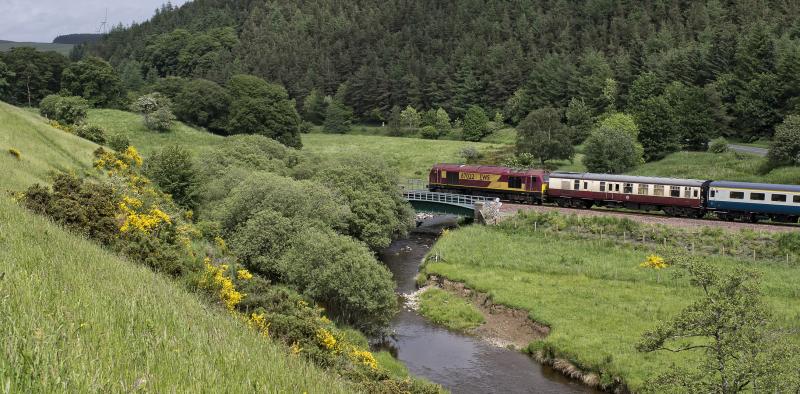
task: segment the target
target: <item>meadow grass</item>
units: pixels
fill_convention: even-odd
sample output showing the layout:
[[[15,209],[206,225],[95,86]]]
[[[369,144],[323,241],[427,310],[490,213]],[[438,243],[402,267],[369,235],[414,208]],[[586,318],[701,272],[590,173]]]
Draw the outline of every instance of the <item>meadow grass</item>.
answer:
[[[660,273],[638,267],[653,250],[631,248],[611,241],[570,239],[553,232],[510,233],[498,228],[476,226],[453,231],[442,237],[429,254],[438,256],[438,262],[429,261],[425,266],[425,272],[464,282],[471,288],[488,293],[494,302],[529,311],[531,319],[550,325],[552,333],[543,341],[561,356],[586,369],[603,372],[606,376],[622,376],[631,389],[641,389],[646,380],[669,368],[672,363],[690,365],[697,361],[698,354],[638,353],[634,346],[643,333],[675,315],[700,294],[685,278],[676,277],[674,267]],[[796,285],[800,279],[800,267],[763,261],[748,262],[717,256],[699,256],[727,269],[742,266],[756,269],[763,273],[763,289],[766,301],[774,310],[780,324],[796,329],[800,327],[800,294]]]
[[[197,154],[201,154],[210,150],[225,138],[203,130],[195,128],[180,122],[175,122],[170,130],[165,132],[149,131],[143,124],[141,115],[124,111],[109,109],[91,109],[86,123],[103,127],[108,135],[119,134],[126,135],[133,146],[146,156],[158,151],[164,147],[177,144]]]
[[[0,174],[0,193],[5,194],[6,190],[20,191],[35,183],[49,183],[51,176],[56,172],[71,172],[79,176],[95,173],[92,167],[93,151],[97,148],[96,144],[71,134],[52,128],[38,114],[0,102]],[[19,159],[10,153],[11,148],[19,152]]]
[[[485,322],[484,316],[475,306],[461,298],[446,291],[436,288],[429,288],[420,295],[419,306],[419,310],[420,314],[437,324],[443,325],[454,330],[467,330],[478,326]]]
[[[69,55],[74,45],[72,44],[46,43],[30,42],[0,42],[0,52],[9,52],[12,48],[23,47],[32,47],[39,51],[53,51],[61,54],[67,56]]]
[[[718,154],[707,152],[678,152],[669,155],[662,160],[645,164],[628,173],[638,175],[684,178],[757,182],[785,184],[800,184],[800,167],[785,167],[776,169],[762,175],[758,172],[766,159],[755,155],[735,152],[729,152]]]
[[[504,144],[508,144],[512,145],[516,143],[517,133],[516,129],[512,127],[506,127],[501,129],[500,129],[493,132],[489,135],[483,138],[481,142]]]
[[[209,307],[194,295],[179,287],[171,280],[144,267],[124,260],[42,218],[27,212],[7,197],[0,197],[0,259],[3,263],[0,284],[0,324],[3,334],[0,344],[0,382],[12,392],[58,391],[65,392],[129,391],[142,390],[157,392],[197,392],[215,390],[230,392],[260,391],[305,392],[347,392],[346,384],[301,360],[288,355],[288,350],[262,337],[220,309]]]
[[[500,147],[494,144],[444,140],[426,140],[413,138],[373,136],[363,135],[310,133],[302,135],[303,150],[320,155],[330,155],[334,156],[364,153],[384,159],[390,167],[396,169],[400,178],[426,178],[431,166],[436,163],[443,162],[455,163],[464,161],[459,157],[459,150],[472,145],[481,151],[488,151]]]

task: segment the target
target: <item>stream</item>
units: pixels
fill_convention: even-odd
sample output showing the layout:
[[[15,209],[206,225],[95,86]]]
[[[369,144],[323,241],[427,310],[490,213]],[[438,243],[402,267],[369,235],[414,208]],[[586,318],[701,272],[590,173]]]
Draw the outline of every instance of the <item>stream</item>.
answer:
[[[570,380],[548,366],[540,364],[521,352],[493,346],[476,337],[451,331],[430,322],[412,310],[403,306],[391,324],[392,335],[384,345],[404,363],[412,374],[440,384],[454,393],[597,393],[597,391]],[[380,258],[393,274],[399,293],[409,293],[416,290],[415,279],[420,262],[436,240],[435,236],[413,232],[408,238],[395,241],[380,253]]]

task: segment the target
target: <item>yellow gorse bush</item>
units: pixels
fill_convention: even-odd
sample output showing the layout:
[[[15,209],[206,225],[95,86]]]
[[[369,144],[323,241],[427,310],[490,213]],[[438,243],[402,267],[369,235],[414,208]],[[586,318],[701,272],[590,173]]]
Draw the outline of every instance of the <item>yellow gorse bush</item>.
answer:
[[[235,307],[240,303],[245,295],[237,291],[233,283],[232,279],[225,275],[228,268],[227,264],[216,266],[212,264],[210,258],[204,259],[205,271],[199,283],[200,287],[216,291],[228,311],[234,311]]]
[[[253,275],[246,269],[239,269],[237,272],[237,278],[241,280],[248,280],[253,278]]]
[[[270,323],[266,319],[266,314],[264,313],[256,314],[258,313],[251,313],[250,317],[248,321],[248,325],[257,331],[263,336],[268,337],[269,335],[269,329]]]
[[[325,328],[321,328],[317,330],[316,336],[319,341],[326,349],[330,351],[334,351],[337,341],[335,337],[327,330]]]
[[[668,267],[669,265],[663,258],[657,255],[649,255],[646,260],[639,265],[640,267],[645,268],[649,268],[657,270],[663,269]]]
[[[371,352],[353,347],[349,354],[352,361],[363,364],[369,367],[374,370],[378,367],[377,361]]]

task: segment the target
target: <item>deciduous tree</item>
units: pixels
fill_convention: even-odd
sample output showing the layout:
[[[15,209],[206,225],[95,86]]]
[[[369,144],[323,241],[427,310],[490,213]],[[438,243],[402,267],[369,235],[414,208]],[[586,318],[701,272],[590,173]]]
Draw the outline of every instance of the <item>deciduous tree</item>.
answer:
[[[574,155],[574,149],[571,142],[569,128],[561,122],[561,112],[551,107],[533,110],[518,126],[516,146],[517,155],[527,153],[533,155],[543,166],[548,160],[559,159],[572,159]]]

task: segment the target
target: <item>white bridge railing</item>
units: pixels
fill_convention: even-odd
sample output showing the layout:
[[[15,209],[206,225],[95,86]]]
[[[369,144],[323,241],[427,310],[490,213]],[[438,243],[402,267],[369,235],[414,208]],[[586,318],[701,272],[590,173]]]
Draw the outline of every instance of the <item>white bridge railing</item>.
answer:
[[[432,192],[424,190],[406,190],[402,193],[406,199],[410,201],[420,201],[440,203],[459,206],[467,208],[474,208],[474,204],[477,202],[484,202],[494,201],[494,199],[489,197],[454,194],[437,192]]]

